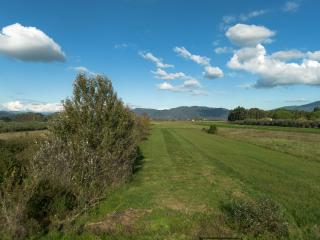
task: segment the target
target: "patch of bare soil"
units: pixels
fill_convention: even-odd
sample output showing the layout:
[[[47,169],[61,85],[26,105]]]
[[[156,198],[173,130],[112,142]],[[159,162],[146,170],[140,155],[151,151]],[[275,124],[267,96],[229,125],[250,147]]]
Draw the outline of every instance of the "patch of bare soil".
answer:
[[[140,209],[136,209],[130,208],[125,210],[108,214],[104,219],[98,222],[90,223],[87,224],[86,227],[89,231],[91,231],[96,234],[113,234],[118,232],[127,233],[129,234],[134,232],[137,231],[136,224],[137,221],[142,217],[147,214],[151,212],[153,210]]]

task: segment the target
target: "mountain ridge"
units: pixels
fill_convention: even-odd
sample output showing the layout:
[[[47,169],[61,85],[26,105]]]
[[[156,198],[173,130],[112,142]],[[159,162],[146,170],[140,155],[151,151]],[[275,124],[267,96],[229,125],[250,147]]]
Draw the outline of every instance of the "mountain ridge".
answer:
[[[166,120],[181,120],[200,119],[223,120],[227,119],[228,114],[229,110],[225,108],[217,108],[201,106],[182,106],[169,109],[160,110],[149,108],[136,108],[132,110],[137,114],[141,115],[145,113],[148,114],[151,119]]]
[[[314,101],[316,102],[307,103],[309,104],[299,105],[288,106],[282,107],[282,108],[290,110],[301,110],[311,112],[313,111],[315,107],[320,107],[320,101]]]

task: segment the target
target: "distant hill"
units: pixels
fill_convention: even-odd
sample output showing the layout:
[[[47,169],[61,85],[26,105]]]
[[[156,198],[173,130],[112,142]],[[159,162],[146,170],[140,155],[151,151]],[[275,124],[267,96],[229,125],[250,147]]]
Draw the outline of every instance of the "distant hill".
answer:
[[[170,109],[160,110],[144,108],[137,108],[132,110],[137,114],[140,115],[144,113],[147,113],[151,119],[168,120],[173,120],[208,119],[212,119],[223,120],[227,119],[228,114],[230,110],[223,108],[214,108],[198,106],[193,106],[189,107],[184,106]]]
[[[0,118],[5,117],[11,117],[17,114],[15,113],[17,112],[9,111],[0,111]]]
[[[308,104],[297,106],[286,106],[282,108],[284,108],[290,110],[301,110],[310,112],[314,110],[315,107],[320,107],[320,101],[315,101],[317,102],[313,102]]]

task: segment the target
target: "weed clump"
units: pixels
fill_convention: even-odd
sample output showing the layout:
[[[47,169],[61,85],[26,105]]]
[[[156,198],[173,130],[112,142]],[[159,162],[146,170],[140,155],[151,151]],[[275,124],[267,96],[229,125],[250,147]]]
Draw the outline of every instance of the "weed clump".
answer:
[[[227,216],[228,220],[232,227],[236,228],[240,233],[252,235],[255,237],[258,237],[262,235],[271,235],[277,238],[283,238],[289,236],[288,224],[280,208],[273,200],[266,198],[262,198],[254,201],[250,200],[234,200],[228,203],[223,205],[223,210]]]

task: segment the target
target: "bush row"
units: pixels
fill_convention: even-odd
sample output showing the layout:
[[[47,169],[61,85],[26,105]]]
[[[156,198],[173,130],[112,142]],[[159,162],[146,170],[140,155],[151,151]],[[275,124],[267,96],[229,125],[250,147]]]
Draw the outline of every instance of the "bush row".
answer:
[[[287,119],[281,120],[265,120],[261,119],[257,120],[253,119],[248,119],[240,121],[236,121],[233,123],[244,125],[251,125],[270,126],[275,126],[288,127],[307,128],[320,128],[320,122],[319,120],[315,121],[309,120],[285,120]]]
[[[27,131],[42,130],[47,129],[47,127],[48,123],[46,122],[28,121],[26,122],[15,122],[17,121],[11,122],[1,122],[0,120],[0,133],[8,132]]]

